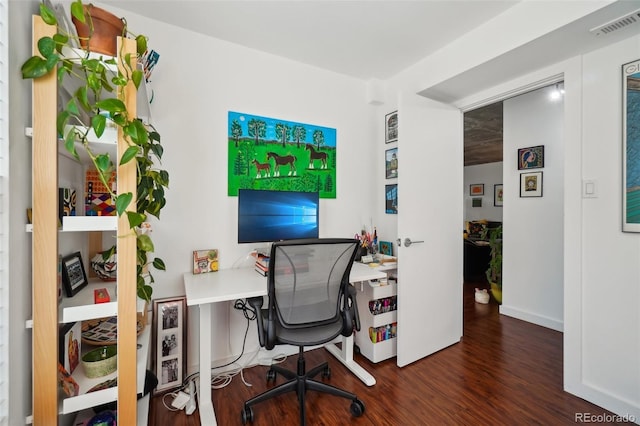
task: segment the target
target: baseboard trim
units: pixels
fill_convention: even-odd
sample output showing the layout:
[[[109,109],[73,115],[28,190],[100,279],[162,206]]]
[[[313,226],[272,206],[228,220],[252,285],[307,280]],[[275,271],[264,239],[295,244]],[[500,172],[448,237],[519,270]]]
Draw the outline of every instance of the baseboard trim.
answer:
[[[529,312],[520,310],[509,306],[501,305],[500,308],[500,314],[518,319],[532,323],[543,327],[552,329],[563,333],[564,327],[563,321],[539,315]]]

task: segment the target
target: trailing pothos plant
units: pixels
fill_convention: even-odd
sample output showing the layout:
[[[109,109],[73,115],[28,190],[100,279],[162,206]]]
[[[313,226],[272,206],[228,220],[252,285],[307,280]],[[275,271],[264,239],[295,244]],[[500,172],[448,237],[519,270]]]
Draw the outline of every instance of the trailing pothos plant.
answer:
[[[165,206],[165,190],[169,183],[169,172],[157,168],[163,154],[159,133],[150,125],[128,113],[124,100],[124,89],[131,81],[138,90],[144,76],[143,72],[130,62],[137,64],[137,58],[132,58],[130,54],[118,55],[118,59],[111,57],[70,48],[80,40],[77,35],[66,32],[57,19],[53,11],[44,4],[40,4],[40,15],[45,23],[56,26],[56,33],[51,37],[42,37],[37,43],[39,55],[31,56],[21,67],[23,78],[37,79],[56,69],[60,84],[65,78],[74,80],[79,85],[59,112],[57,118],[57,133],[62,137],[66,150],[78,160],[77,141],[86,152],[97,172],[100,180],[113,196],[118,217],[126,213],[131,230],[136,233],[137,259],[137,295],[147,301],[151,300],[153,277],[147,270],[150,264],[159,270],[165,270],[165,263],[159,258],[150,259],[148,254],[154,251],[153,243],[147,232],[140,232],[140,227],[150,215],[159,218],[161,209]],[[128,146],[124,152],[119,153],[119,164],[125,164],[135,160],[137,168],[137,200],[136,211],[126,211],[133,199],[132,192],[115,194],[110,184],[115,175],[116,168],[108,153],[94,153],[89,144],[89,135],[92,130],[98,138],[103,135],[109,121],[121,129]],[[91,30],[89,38],[94,32],[89,9],[85,8],[81,0],[76,0],[71,5],[71,15],[83,23],[88,23]],[[136,35],[137,57],[141,57],[147,49],[147,38],[142,35]],[[103,253],[105,261],[115,252],[115,246]],[[125,21],[123,36],[129,35]],[[118,61],[122,64],[116,72]]]

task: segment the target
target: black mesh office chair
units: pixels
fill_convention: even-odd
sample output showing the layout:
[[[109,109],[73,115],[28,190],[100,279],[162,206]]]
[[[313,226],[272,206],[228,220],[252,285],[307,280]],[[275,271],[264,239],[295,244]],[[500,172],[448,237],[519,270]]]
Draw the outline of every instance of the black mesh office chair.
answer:
[[[358,245],[357,239],[311,239],[277,242],[271,248],[268,279],[268,299],[266,309],[262,309],[263,297],[251,298],[247,302],[256,309],[260,345],[268,349],[273,349],[275,345],[284,344],[299,346],[297,372],[290,371],[273,364],[267,374],[267,381],[275,380],[278,373],[284,376],[287,381],[245,402],[241,414],[243,424],[254,420],[253,405],[287,392],[295,391],[299,400],[301,425],[305,425],[305,394],[307,390],[324,392],[351,400],[350,412],[355,417],[361,416],[365,409],[364,404],[353,394],[312,378],[320,373],[327,379],[332,372],[326,362],[306,372],[303,347],[328,343],[339,335],[350,336],[355,328],[359,330],[360,325],[355,297],[355,289],[349,285],[349,276]]]

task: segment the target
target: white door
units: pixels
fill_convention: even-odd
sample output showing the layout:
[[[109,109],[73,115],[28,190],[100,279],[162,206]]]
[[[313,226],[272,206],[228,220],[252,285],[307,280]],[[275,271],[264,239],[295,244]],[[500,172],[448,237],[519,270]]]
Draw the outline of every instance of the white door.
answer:
[[[463,231],[463,198],[461,193],[463,184],[463,131],[461,110],[414,94],[403,93],[399,96],[398,109],[398,246],[398,298],[397,365],[404,366],[458,342],[462,335]]]

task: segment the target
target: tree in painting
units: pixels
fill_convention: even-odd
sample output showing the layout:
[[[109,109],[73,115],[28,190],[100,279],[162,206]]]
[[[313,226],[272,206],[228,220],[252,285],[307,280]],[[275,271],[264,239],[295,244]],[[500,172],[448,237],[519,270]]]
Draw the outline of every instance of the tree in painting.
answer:
[[[288,141],[290,128],[289,126],[283,123],[277,123],[275,127],[275,133],[278,140],[282,142],[282,148],[286,147],[286,142]]]
[[[238,120],[233,120],[232,124],[231,125],[231,130],[230,134],[233,139],[235,140],[235,146],[237,149],[239,140],[242,135],[242,128]]]
[[[257,146],[261,138],[264,138],[266,135],[266,130],[267,126],[266,121],[252,118],[248,123],[248,132],[249,136],[253,137]]]
[[[320,149],[320,145],[324,145],[325,140],[323,131],[319,130],[315,130],[313,133],[313,140],[316,145],[317,149]]]
[[[295,125],[291,130],[291,139],[296,142],[298,148],[300,148],[300,143],[302,140],[303,142],[306,137],[306,128],[303,126],[299,125]]]

